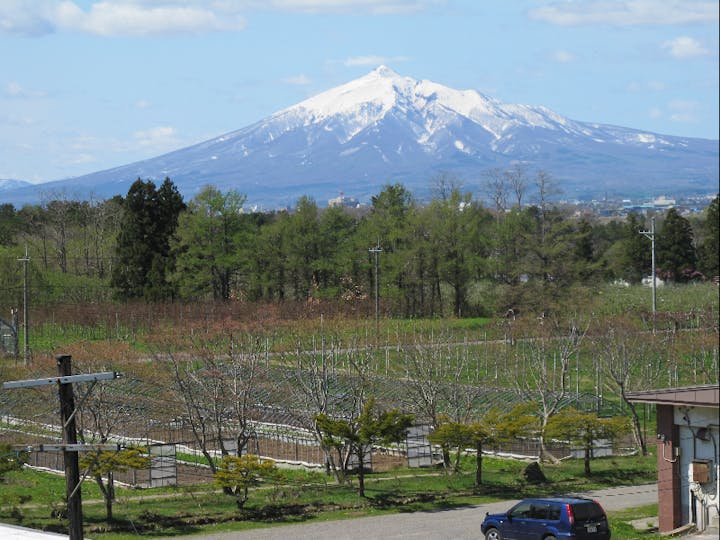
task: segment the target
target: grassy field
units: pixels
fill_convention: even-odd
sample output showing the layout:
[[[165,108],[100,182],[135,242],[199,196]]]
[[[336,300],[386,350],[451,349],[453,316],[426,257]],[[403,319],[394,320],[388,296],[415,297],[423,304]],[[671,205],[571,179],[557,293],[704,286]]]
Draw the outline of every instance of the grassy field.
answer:
[[[121,540],[146,536],[156,537],[282,525],[306,521],[346,519],[383,513],[446,509],[506,499],[571,492],[579,492],[613,486],[651,482],[655,480],[655,457],[630,457],[597,459],[593,461],[594,475],[586,478],[582,473],[582,463],[574,459],[555,465],[544,465],[543,469],[548,481],[543,484],[530,484],[523,478],[524,462],[491,458],[484,459],[484,484],[478,488],[473,485],[474,475],[471,460],[462,462],[460,474],[447,474],[441,470],[425,470],[420,474],[413,470],[399,469],[383,474],[370,474],[366,480],[366,497],[358,497],[354,485],[339,485],[323,474],[288,474],[252,492],[246,504],[240,511],[233,498],[207,486],[137,490],[118,488],[114,510],[115,519],[110,523],[105,522],[105,507],[95,483],[87,479],[82,486],[85,533],[97,540]],[[0,493],[0,521],[28,527],[63,532],[68,525],[62,515],[65,485],[62,477],[27,469],[7,474]],[[649,533],[641,535],[625,523],[629,520],[657,515],[655,506],[610,515],[616,538],[655,538]]]
[[[126,304],[56,306],[38,306],[33,309],[30,333],[30,347],[34,354],[48,353],[81,342],[126,343],[134,350],[143,354],[153,349],[158,338],[171,334],[180,339],[184,330],[209,334],[226,331],[238,335],[247,334],[268,338],[273,351],[292,350],[299,340],[304,341],[320,337],[323,316],[327,335],[346,342],[353,338],[370,343],[394,343],[401,337],[415,334],[448,333],[473,340],[503,338],[505,331],[504,319],[461,318],[406,319],[381,317],[376,328],[374,319],[358,315],[335,304],[319,305],[257,305],[238,302],[220,305],[211,303],[154,305]],[[595,319],[628,315],[651,326],[651,289],[637,285],[629,287],[602,285],[588,291],[580,303],[562,308],[563,317],[591,317]],[[701,315],[706,312],[717,323],[719,301],[717,286],[709,282],[662,286],[657,291],[658,327],[662,329],[672,327],[671,315],[690,314],[683,323],[691,325],[707,323]],[[521,317],[536,318],[532,313],[516,313]],[[19,343],[24,340],[21,327]]]
[[[16,380],[55,375],[54,353],[70,353],[79,371],[122,370],[127,376],[112,382],[121,396],[135,395],[134,404],[154,412],[167,406],[173,380],[162,355],[179,352],[196,362],[209,352],[226,353],[243,340],[253,341],[267,356],[273,377],[285,368],[313,366],[323,349],[334,373],[336,350],[338,371],[347,368],[341,347],[369,347],[368,372],[380,381],[407,376],[409,354],[422,347],[427,354],[437,348],[443,354],[433,371],[478,387],[509,389],[533,353],[543,352],[549,373],[555,371],[555,337],[549,330],[552,321],[529,317],[490,319],[380,319],[377,330],[373,319],[322,311],[324,306],[309,306],[293,311],[281,306],[250,306],[239,303],[226,305],[181,305],[159,306],[120,305],[47,308],[33,314],[30,338],[33,360],[28,368],[15,358],[0,359],[0,380]],[[366,477],[366,498],[357,497],[354,486],[337,485],[332,478],[316,473],[287,473],[278,483],[255,490],[241,511],[233,499],[206,486],[138,490],[118,488],[114,522],[105,523],[105,507],[95,482],[87,479],[82,486],[87,535],[95,539],[108,540],[273,526],[309,520],[344,519],[377,513],[448,508],[497,500],[656,481],[654,456],[593,460],[593,477],[583,477],[581,462],[571,460],[543,467],[549,483],[531,486],[522,478],[522,462],[485,458],[482,487],[475,489],[472,462],[463,463],[462,474],[446,475],[441,471],[400,469]],[[619,400],[608,389],[597,358],[605,328],[631,326],[643,359],[639,377],[652,356],[659,387],[717,382],[718,291],[713,284],[666,286],[658,291],[658,315],[652,317],[650,288],[601,286],[582,304],[565,313],[564,325],[578,321],[588,325],[588,333],[573,361],[567,382],[573,391],[592,398],[605,385],[604,401],[612,414],[625,413]],[[68,527],[62,515],[65,487],[63,478],[30,470],[7,474],[0,486],[0,521],[61,532]],[[56,394],[14,390],[0,394],[3,412],[25,418],[38,417],[40,422],[57,416]],[[615,538],[657,538],[653,533],[636,531],[628,521],[658,514],[653,505],[610,514]],[[36,427],[24,434],[16,426],[7,432],[24,438],[23,445],[39,434]],[[644,429],[653,434],[653,411],[640,410]],[[547,350],[531,349],[535,335],[547,340]],[[463,361],[464,369],[457,376],[454,367]]]

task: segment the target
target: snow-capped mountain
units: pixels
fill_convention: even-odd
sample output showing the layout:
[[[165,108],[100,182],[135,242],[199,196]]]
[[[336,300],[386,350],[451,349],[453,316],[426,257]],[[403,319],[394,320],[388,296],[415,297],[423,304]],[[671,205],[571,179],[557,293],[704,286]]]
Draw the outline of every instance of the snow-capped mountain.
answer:
[[[32,185],[31,183],[24,181],[13,179],[0,179],[0,192],[8,190],[20,188]]]
[[[79,177],[7,192],[3,196],[28,197],[44,188],[75,190],[100,196],[124,195],[132,182],[139,177],[159,181],[169,176],[187,199],[209,183],[222,190],[235,189],[248,195],[249,202],[270,206],[291,204],[303,194],[322,202],[342,192],[365,200],[389,183],[401,182],[422,197],[438,174],[451,173],[482,198],[483,175],[490,169],[510,167],[513,163],[523,163],[530,172],[541,169],[550,174],[569,197],[603,194],[628,195],[684,191],[713,192],[718,186],[718,141],[661,135],[628,128],[574,121],[544,107],[505,104],[473,90],[458,91],[433,82],[401,76],[383,65],[363,77],[317,95],[240,130],[151,159]]]

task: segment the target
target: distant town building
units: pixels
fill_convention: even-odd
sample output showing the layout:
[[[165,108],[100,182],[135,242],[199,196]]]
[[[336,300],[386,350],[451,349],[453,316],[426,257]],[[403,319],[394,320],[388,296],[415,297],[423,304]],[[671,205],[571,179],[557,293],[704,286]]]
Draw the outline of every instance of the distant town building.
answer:
[[[343,207],[351,207],[355,208],[361,206],[357,198],[351,197],[347,197],[341,192],[337,198],[329,199],[328,204],[329,207],[334,207],[338,206]]]
[[[676,207],[676,200],[668,198],[665,196],[659,196],[650,202],[635,204],[628,202],[627,204],[623,204],[623,208],[625,212],[647,213],[649,211],[663,211]],[[625,199],[622,203],[626,203]]]
[[[656,208],[663,209],[668,209],[673,207],[677,204],[675,199],[669,199],[663,195],[663,196],[658,197],[653,200],[653,204]]]

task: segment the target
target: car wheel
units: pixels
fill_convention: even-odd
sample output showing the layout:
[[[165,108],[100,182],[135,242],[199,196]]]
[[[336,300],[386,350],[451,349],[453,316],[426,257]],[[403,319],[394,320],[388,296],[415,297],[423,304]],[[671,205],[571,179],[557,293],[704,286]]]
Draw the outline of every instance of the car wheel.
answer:
[[[493,527],[491,527],[486,531],[485,535],[485,539],[488,540],[502,540],[502,536],[498,529]]]

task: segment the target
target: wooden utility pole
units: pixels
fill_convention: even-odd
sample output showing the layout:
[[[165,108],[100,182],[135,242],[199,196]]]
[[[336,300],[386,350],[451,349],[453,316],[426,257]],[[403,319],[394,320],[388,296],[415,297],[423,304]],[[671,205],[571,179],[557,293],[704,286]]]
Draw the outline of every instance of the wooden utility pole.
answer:
[[[66,482],[67,515],[69,522],[69,540],[83,540],[83,524],[80,485],[81,481],[79,471],[79,451],[102,450],[119,450],[119,445],[101,444],[78,444],[75,418],[77,411],[75,407],[72,383],[77,382],[91,382],[93,386],[97,381],[115,379],[122,375],[117,372],[103,372],[90,374],[76,375],[71,375],[71,355],[58,355],[56,357],[58,369],[58,377],[16,381],[8,381],[3,383],[3,389],[36,387],[56,384],[58,388],[63,438],[62,444],[39,445],[36,451],[58,452],[63,451]],[[81,398],[81,404],[90,392],[88,389],[87,394]],[[34,447],[27,447],[29,451],[35,451]]]
[[[69,540],[83,540],[83,525],[80,483],[79,458],[78,452],[65,449],[63,453],[66,482],[66,488],[67,510],[69,522]],[[72,384],[63,384],[59,383],[58,388],[60,404],[61,422],[63,426],[63,443],[67,445],[77,445],[77,439],[75,413],[74,394]],[[58,376],[63,377],[71,376],[71,355],[57,355]]]

